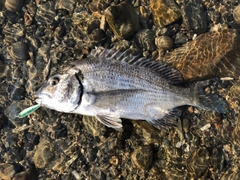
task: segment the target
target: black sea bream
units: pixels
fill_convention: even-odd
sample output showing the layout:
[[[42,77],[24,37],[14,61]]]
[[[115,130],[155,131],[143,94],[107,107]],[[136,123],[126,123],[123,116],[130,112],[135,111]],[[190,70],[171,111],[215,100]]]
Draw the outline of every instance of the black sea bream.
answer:
[[[145,120],[160,129],[173,124],[176,116],[179,116],[179,111],[176,107],[187,105],[191,105],[200,107],[209,110],[217,111],[223,113],[227,112],[227,105],[223,99],[217,95],[213,94],[205,94],[203,87],[205,81],[193,84],[188,87],[181,86],[183,81],[180,72],[160,61],[156,62],[154,60],[130,56],[118,51],[110,50],[101,50],[99,48],[91,52],[87,58],[76,61],[73,65],[69,65],[62,73],[54,75],[46,82],[41,87],[35,94],[37,103],[44,107],[67,113],[75,113],[90,116],[95,116],[99,121],[107,126],[120,130],[122,126],[121,118],[137,120]]]

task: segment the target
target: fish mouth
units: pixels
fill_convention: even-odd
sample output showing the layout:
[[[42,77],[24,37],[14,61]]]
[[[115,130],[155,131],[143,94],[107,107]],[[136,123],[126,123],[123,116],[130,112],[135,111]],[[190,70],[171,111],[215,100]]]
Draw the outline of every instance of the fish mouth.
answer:
[[[35,100],[36,102],[40,104],[42,103],[40,102],[42,102],[44,98],[52,98],[52,96],[46,93],[43,93],[38,91],[34,94]]]

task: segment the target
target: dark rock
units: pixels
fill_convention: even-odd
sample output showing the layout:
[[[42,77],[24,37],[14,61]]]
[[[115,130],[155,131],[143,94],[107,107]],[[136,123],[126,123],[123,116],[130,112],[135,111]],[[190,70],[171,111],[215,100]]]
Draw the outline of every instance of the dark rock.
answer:
[[[4,27],[3,25],[3,28],[2,33],[3,33],[5,37],[5,41],[10,42],[17,42],[22,41],[24,34],[24,30],[19,26],[15,24],[12,24],[8,22]]]
[[[112,30],[116,36],[117,38],[121,39],[128,38],[140,28],[139,19],[138,15],[136,13],[134,7],[128,2],[130,1],[123,1],[123,2],[117,5],[108,7],[105,11],[104,14],[109,25]]]
[[[70,13],[72,13],[75,6],[75,3],[77,3],[73,0],[57,0],[55,4],[55,10],[64,9],[68,11]]]
[[[177,45],[181,44],[185,44],[188,40],[188,39],[183,33],[179,32],[178,34],[177,32],[174,43]]]
[[[156,49],[155,42],[154,44],[155,39],[155,35],[153,31],[149,29],[145,29],[137,33],[136,38],[137,36],[138,41],[143,48],[143,50],[148,51],[152,51]]]
[[[208,167],[210,163],[210,155],[206,147],[202,147],[200,148],[194,152],[193,152],[192,156],[188,159],[187,164],[188,171],[192,174],[192,178],[194,178],[201,177],[208,169]]]
[[[181,8],[183,20],[183,23],[186,29],[191,32],[198,34],[200,34],[206,32],[207,28],[207,15],[206,10],[203,3],[201,1],[197,0],[191,0],[189,1],[184,1],[184,2]]]
[[[18,114],[27,107],[28,107],[25,103],[25,101],[14,101],[16,102],[12,102],[10,106],[8,106],[8,107],[4,112],[4,113],[8,118],[16,127],[21,126],[25,124],[28,124],[28,120],[27,117],[22,118],[18,118]]]
[[[47,2],[41,5],[39,5],[37,10],[36,15],[35,17],[36,21],[44,23],[49,24],[53,23],[54,20],[56,15],[56,12],[54,8],[54,2],[50,1]]]

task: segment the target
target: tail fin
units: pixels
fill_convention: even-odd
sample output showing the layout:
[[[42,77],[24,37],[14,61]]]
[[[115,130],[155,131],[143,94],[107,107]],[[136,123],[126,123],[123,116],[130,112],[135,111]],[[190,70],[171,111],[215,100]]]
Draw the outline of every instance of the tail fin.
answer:
[[[229,110],[229,106],[223,97],[222,97],[217,94],[212,93],[208,93],[205,91],[206,87],[209,87],[212,81],[217,80],[215,79],[211,79],[209,80],[201,81],[194,83],[191,87],[194,94],[194,105],[202,108],[208,110],[216,111],[220,113],[227,113]]]

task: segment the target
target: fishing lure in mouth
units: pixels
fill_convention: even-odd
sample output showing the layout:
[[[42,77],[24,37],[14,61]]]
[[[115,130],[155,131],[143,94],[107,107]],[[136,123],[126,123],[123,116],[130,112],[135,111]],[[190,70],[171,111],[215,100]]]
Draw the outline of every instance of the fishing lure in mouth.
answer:
[[[34,105],[25,109],[18,114],[18,118],[22,118],[25,117],[30,114],[37,110],[37,109],[41,107],[40,104],[35,104],[37,105]]]

